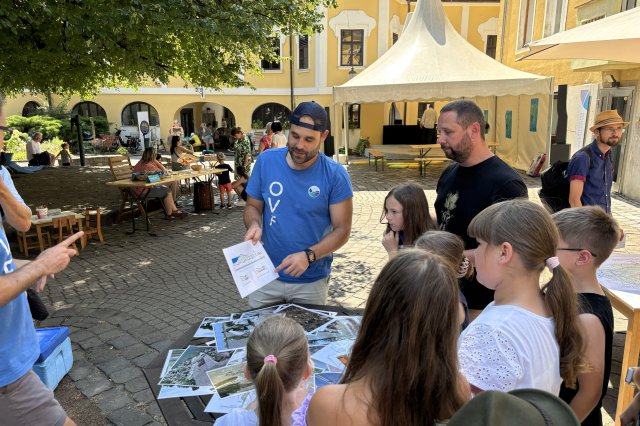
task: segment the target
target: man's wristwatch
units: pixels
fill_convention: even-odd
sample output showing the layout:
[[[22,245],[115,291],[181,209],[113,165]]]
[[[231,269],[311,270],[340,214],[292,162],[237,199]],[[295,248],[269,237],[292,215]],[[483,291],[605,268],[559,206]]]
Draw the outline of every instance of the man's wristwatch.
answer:
[[[306,253],[306,254],[309,265],[316,261],[316,257],[315,253],[312,249],[308,248],[303,251]]]

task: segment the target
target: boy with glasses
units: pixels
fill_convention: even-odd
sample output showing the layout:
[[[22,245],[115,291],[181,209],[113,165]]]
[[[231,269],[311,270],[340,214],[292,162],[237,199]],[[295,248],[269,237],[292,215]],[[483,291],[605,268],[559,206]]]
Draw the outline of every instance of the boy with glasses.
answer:
[[[572,277],[582,312],[580,317],[585,345],[584,352],[585,358],[589,365],[589,370],[579,375],[576,390],[561,386],[560,397],[571,406],[582,425],[595,425],[602,426],[601,408],[603,399],[607,392],[611,363],[613,339],[613,314],[611,304],[597,278],[596,271],[610,255],[620,239],[621,230],[612,216],[596,206],[566,209],[554,214],[553,218],[559,232],[559,239],[557,254],[560,264]]]
[[[570,160],[567,171],[570,183],[569,204],[573,207],[579,207],[583,205],[595,205],[599,206],[608,213],[611,213],[611,189],[613,178],[613,164],[611,148],[619,144],[625,126],[629,124],[622,119],[616,110],[608,110],[599,113],[596,117],[595,124],[589,129],[594,133],[595,139],[589,146],[589,151],[579,150]]]

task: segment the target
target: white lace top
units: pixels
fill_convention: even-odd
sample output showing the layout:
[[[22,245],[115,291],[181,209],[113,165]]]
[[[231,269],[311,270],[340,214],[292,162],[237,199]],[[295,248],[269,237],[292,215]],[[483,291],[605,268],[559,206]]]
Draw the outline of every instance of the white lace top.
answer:
[[[461,372],[470,383],[483,390],[509,391],[514,389],[533,388],[544,390],[556,395],[559,393],[561,381],[559,369],[559,347],[555,337],[553,319],[540,316],[519,307],[507,305],[498,307],[492,302],[462,333],[458,342],[458,355]]]

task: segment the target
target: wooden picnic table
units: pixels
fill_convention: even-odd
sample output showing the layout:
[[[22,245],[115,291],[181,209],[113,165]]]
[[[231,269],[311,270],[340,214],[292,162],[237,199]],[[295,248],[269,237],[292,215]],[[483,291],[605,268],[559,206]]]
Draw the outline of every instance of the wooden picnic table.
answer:
[[[227,170],[214,168],[207,168],[203,167],[201,170],[197,171],[189,169],[171,172],[169,175],[162,176],[160,182],[148,182],[145,180],[140,180],[124,179],[108,182],[105,184],[112,186],[129,189],[131,192],[130,200],[132,212],[134,208],[134,203],[141,202],[146,203],[149,189],[162,184],[179,181],[192,178],[197,178],[209,176],[208,181],[210,183],[215,176]],[[156,235],[150,232],[150,225],[149,216],[146,208],[141,208],[146,221],[146,231],[151,235]],[[132,234],[136,232],[135,220],[135,215],[132,214],[132,231],[128,234]],[[146,189],[142,195],[138,195],[133,189],[140,188]],[[210,204],[213,205],[213,199]]]
[[[448,159],[441,150],[441,145],[438,143],[434,144],[410,145],[410,149],[418,150],[418,157],[414,159],[419,165],[419,172],[422,177],[427,165],[434,161],[448,161]],[[493,142],[487,142],[486,144],[495,154],[496,148],[500,144]],[[429,155],[432,150],[437,149],[440,151],[435,155]]]
[[[410,145],[410,149],[419,150],[418,157],[413,160],[418,162],[419,167],[418,167],[420,176],[423,176],[427,166],[434,161],[448,161],[448,160],[441,149],[441,145],[437,143],[435,144]],[[434,149],[440,150],[437,155],[428,155]]]
[[[45,250],[45,245],[43,235],[45,228],[53,227],[53,219],[68,216],[75,216],[76,219],[84,219],[84,215],[79,214],[71,211],[61,211],[61,212],[49,215],[45,218],[39,219],[36,214],[31,216],[31,228],[35,227],[40,250],[41,252]],[[18,240],[21,251],[26,257],[28,254],[28,246],[27,242],[28,232],[18,231]],[[80,220],[76,223],[78,223],[79,230],[82,230],[82,221]],[[85,244],[84,237],[81,241],[81,247],[84,248]]]
[[[438,143],[434,144],[412,145],[409,147],[413,149],[419,150],[419,157],[423,157],[427,155],[433,149],[441,149],[441,145]],[[493,142],[487,142],[486,144],[495,154],[495,150],[500,144]]]
[[[183,349],[190,345],[204,345],[212,337],[198,338],[192,337],[202,321],[198,321],[187,329],[170,347],[160,352],[158,356],[142,371],[159,406],[166,422],[170,426],[210,426],[221,414],[203,412],[212,395],[206,395],[176,398],[157,399],[160,389],[159,382],[162,369],[169,351],[173,349]],[[350,309],[334,306],[298,304],[306,308],[338,312],[339,315],[362,315],[362,309]]]

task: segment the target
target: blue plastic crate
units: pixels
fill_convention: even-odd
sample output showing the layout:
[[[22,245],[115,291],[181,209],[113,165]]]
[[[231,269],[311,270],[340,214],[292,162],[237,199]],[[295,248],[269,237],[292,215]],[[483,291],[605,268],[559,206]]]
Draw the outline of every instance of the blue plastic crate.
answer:
[[[68,327],[52,327],[50,328],[42,328],[36,329],[36,334],[38,339],[40,350],[40,355],[36,362],[38,363],[42,362],[62,343],[68,338]]]
[[[59,345],[58,345],[44,361],[34,364],[33,369],[45,385],[52,390],[54,390],[62,379],[70,370],[73,364],[73,358],[70,339],[68,337]]]

